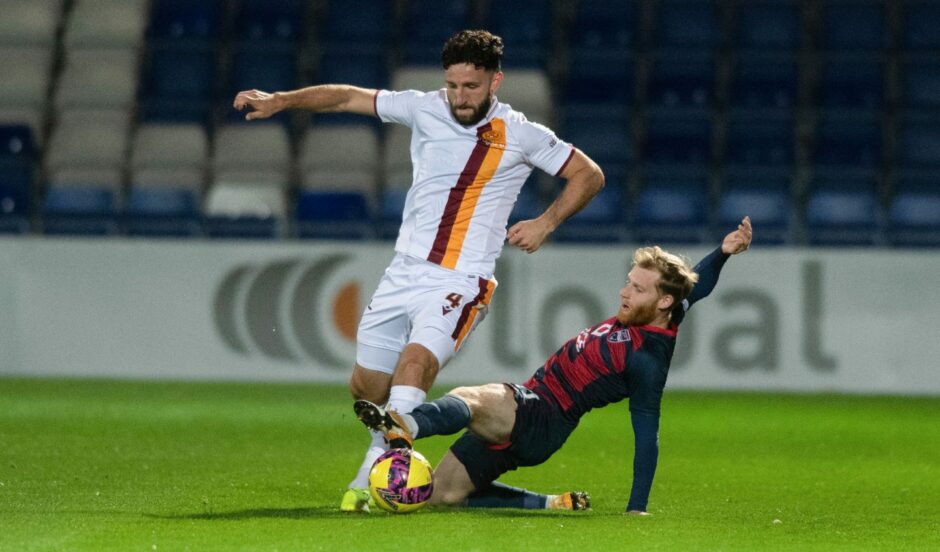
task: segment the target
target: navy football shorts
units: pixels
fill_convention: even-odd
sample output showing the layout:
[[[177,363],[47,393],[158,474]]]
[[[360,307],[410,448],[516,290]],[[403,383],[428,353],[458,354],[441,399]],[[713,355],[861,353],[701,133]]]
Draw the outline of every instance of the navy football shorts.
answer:
[[[514,470],[521,466],[534,466],[544,462],[561,447],[577,425],[577,421],[567,420],[555,403],[544,400],[527,388],[514,384],[505,384],[513,391],[517,406],[516,417],[509,443],[496,445],[487,442],[471,432],[465,432],[449,449],[465,467],[472,482],[477,489],[482,489],[505,472]]]

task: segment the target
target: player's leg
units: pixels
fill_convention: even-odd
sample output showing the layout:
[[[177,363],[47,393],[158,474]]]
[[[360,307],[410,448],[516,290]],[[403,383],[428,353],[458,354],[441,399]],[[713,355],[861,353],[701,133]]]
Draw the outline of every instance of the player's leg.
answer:
[[[497,444],[508,443],[515,420],[516,402],[510,387],[503,384],[488,384],[480,386],[456,388],[442,398],[416,406],[409,415],[385,409],[368,401],[356,401],[354,406],[357,416],[369,429],[382,431],[393,446],[410,446],[414,438],[438,435],[449,435],[466,428],[488,443]]]
[[[511,457],[504,449],[495,449],[475,435],[468,433],[457,440],[438,465],[434,474],[434,491],[430,503],[434,505],[441,505],[480,508],[558,509],[577,510],[589,508],[590,502],[586,493],[571,492],[560,495],[546,495],[502,484],[493,480],[503,473],[517,468]],[[467,469],[467,465],[473,466],[472,470]]]
[[[407,294],[404,290],[408,283],[402,269],[402,260],[396,257],[389,266],[360,321],[357,336],[356,364],[350,379],[350,390],[354,398],[363,398],[384,404],[388,397],[392,376],[407,339],[409,324],[407,312]],[[368,475],[374,460],[388,448],[384,435],[379,432],[370,432],[370,441],[355,477],[349,484],[341,503],[341,511],[367,511],[370,498],[368,494]]]

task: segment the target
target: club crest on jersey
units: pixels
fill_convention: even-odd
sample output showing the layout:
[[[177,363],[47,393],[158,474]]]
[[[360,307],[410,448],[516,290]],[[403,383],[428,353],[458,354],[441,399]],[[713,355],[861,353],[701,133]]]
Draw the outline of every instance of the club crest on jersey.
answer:
[[[504,134],[498,130],[493,129],[480,133],[479,139],[488,147],[492,147],[502,149],[504,149],[506,140]]]
[[[631,338],[628,329],[624,328],[619,330],[615,332],[610,333],[607,337],[608,342],[617,343],[630,342]]]

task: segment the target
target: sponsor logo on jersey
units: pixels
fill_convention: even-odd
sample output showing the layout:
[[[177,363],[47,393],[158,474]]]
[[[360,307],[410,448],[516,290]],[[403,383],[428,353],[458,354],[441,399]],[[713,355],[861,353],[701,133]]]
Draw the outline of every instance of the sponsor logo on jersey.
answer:
[[[607,338],[608,341],[612,343],[620,343],[627,342],[631,341],[631,337],[629,333],[628,329],[624,328],[615,332],[610,333]]]

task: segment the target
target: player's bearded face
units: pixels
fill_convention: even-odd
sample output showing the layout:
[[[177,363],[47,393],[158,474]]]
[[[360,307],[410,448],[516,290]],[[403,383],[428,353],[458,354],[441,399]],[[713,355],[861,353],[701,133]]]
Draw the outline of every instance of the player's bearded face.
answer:
[[[485,117],[492,105],[494,93],[502,77],[502,73],[489,71],[476,67],[471,64],[455,64],[445,70],[448,103],[453,116],[460,124],[467,126],[473,125],[479,122]]]
[[[656,286],[659,276],[658,272],[634,266],[629,275],[629,280],[620,292],[620,307],[617,314],[618,321],[624,325],[645,325],[654,322],[660,314],[658,306],[661,296]]]

